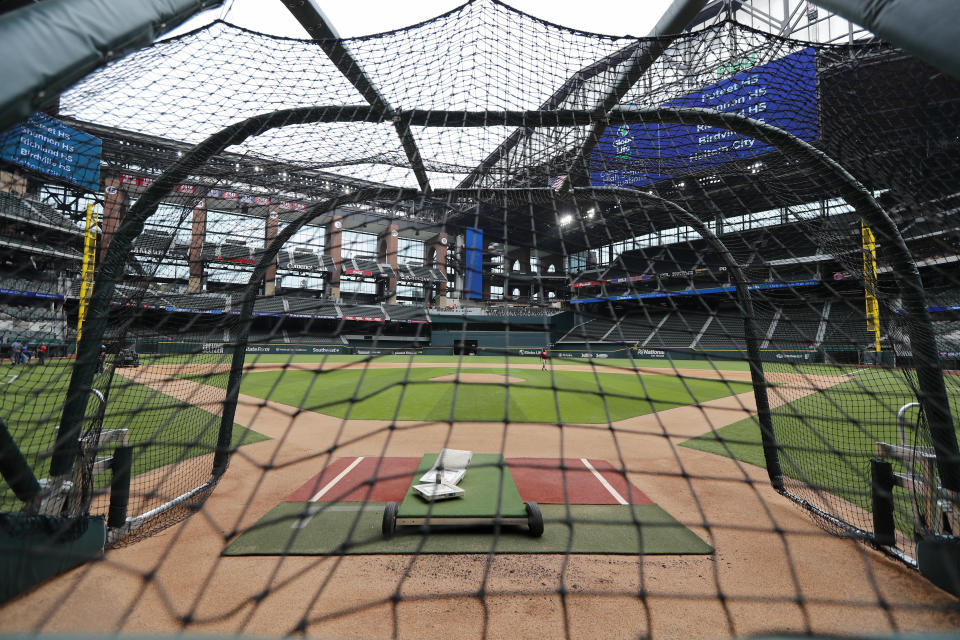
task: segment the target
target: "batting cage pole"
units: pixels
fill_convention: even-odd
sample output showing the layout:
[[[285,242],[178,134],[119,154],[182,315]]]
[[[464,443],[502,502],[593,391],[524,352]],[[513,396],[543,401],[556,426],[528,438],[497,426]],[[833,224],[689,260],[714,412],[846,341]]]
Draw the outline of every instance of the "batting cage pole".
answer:
[[[917,266],[896,226],[862,184],[825,153],[783,130],[739,114],[701,109],[613,109],[609,119],[622,124],[665,122],[708,125],[728,129],[775,146],[786,154],[809,161],[820,171],[839,180],[840,194],[888,245],[905,308],[911,319],[909,330],[919,384],[918,395],[928,418],[943,488],[960,490],[960,459],[933,331]],[[128,213],[111,242],[91,299],[89,325],[81,340],[51,464],[51,475],[61,475],[72,469],[100,341],[105,331],[110,300],[134,238],[142,232],[143,224],[173,187],[193,170],[230,145],[273,128],[296,124],[346,122],[381,122],[384,114],[370,107],[334,107],[326,106],[283,110],[255,116],[225,128],[194,147],[149,187]],[[595,111],[563,110],[547,113],[536,111],[455,111],[412,110],[406,114],[411,125],[443,127],[492,126],[561,127],[590,125],[596,118]],[[401,200],[423,196],[419,190],[386,187],[382,189],[365,189],[349,197],[326,202],[312,209],[278,235],[252,275],[251,283],[262,277],[266,264],[295,230],[324,211],[339,204],[376,198]],[[247,337],[243,328],[233,358],[215,465],[220,474],[225,468]],[[482,199],[482,191],[475,189],[436,190],[432,195],[435,199]],[[248,284],[241,319],[251,318],[255,293]]]
[[[0,417],[0,475],[12,489],[17,498],[31,507],[40,493],[40,486],[30,467],[8,429],[5,422]]]

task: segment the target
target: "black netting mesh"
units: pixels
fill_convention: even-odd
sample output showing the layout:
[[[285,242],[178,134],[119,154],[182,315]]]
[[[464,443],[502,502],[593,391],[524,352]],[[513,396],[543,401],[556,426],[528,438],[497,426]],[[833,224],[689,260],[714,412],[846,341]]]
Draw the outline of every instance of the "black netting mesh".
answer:
[[[106,517],[110,552],[94,563],[7,605],[2,629],[226,632],[361,637],[579,635],[679,637],[957,628],[955,601],[917,575],[918,540],[950,540],[957,532],[956,376],[960,354],[957,195],[960,83],[882,41],[824,45],[778,37],[729,21],[661,40],[607,37],[548,24],[493,0],[477,0],[415,27],[362,38],[312,41],[270,37],[219,21],[113,61],[61,95],[57,107],[0,135],[13,148],[47,134],[94,162],[83,179],[4,154],[0,172],[0,335],[8,363],[0,380],[0,415],[13,445],[4,449],[0,511],[53,518]],[[442,448],[473,451],[459,498],[427,503],[410,489]]]

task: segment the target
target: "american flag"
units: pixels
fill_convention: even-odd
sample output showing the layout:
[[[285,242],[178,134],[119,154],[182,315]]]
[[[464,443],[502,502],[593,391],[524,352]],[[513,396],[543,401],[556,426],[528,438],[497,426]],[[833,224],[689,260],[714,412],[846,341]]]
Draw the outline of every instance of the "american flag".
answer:
[[[551,180],[551,186],[555,191],[559,191],[562,187],[568,176],[565,174],[556,177]]]

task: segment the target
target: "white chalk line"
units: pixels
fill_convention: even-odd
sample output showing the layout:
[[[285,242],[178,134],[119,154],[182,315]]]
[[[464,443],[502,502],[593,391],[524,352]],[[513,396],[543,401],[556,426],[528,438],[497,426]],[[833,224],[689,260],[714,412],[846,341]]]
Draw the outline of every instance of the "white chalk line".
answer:
[[[353,470],[365,457],[359,456],[341,472],[330,481],[314,495],[310,498],[309,502],[314,503],[318,501],[335,486],[341,480]],[[298,529],[306,527],[312,519],[315,514],[321,510],[308,508],[304,515],[291,525],[291,529]]]
[[[581,462],[587,467],[619,504],[623,505],[627,505],[628,503],[622,496],[590,463],[586,458],[580,458]]]

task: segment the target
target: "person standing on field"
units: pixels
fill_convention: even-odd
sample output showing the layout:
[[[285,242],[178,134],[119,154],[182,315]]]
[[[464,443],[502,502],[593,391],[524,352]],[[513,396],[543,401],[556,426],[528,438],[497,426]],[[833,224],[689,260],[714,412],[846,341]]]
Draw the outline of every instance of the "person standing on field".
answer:
[[[547,347],[543,347],[540,354],[542,365],[541,371],[545,371],[547,367],[547,362],[549,355]]]
[[[11,350],[10,355],[12,364],[15,365],[20,364],[21,354],[23,346],[18,339],[11,344]]]
[[[104,371],[106,355],[106,346],[102,344],[100,350],[97,361],[96,373],[101,375]]]
[[[45,363],[45,358],[47,350],[47,346],[44,344],[40,344],[37,350],[38,360],[38,364],[42,367]]]

